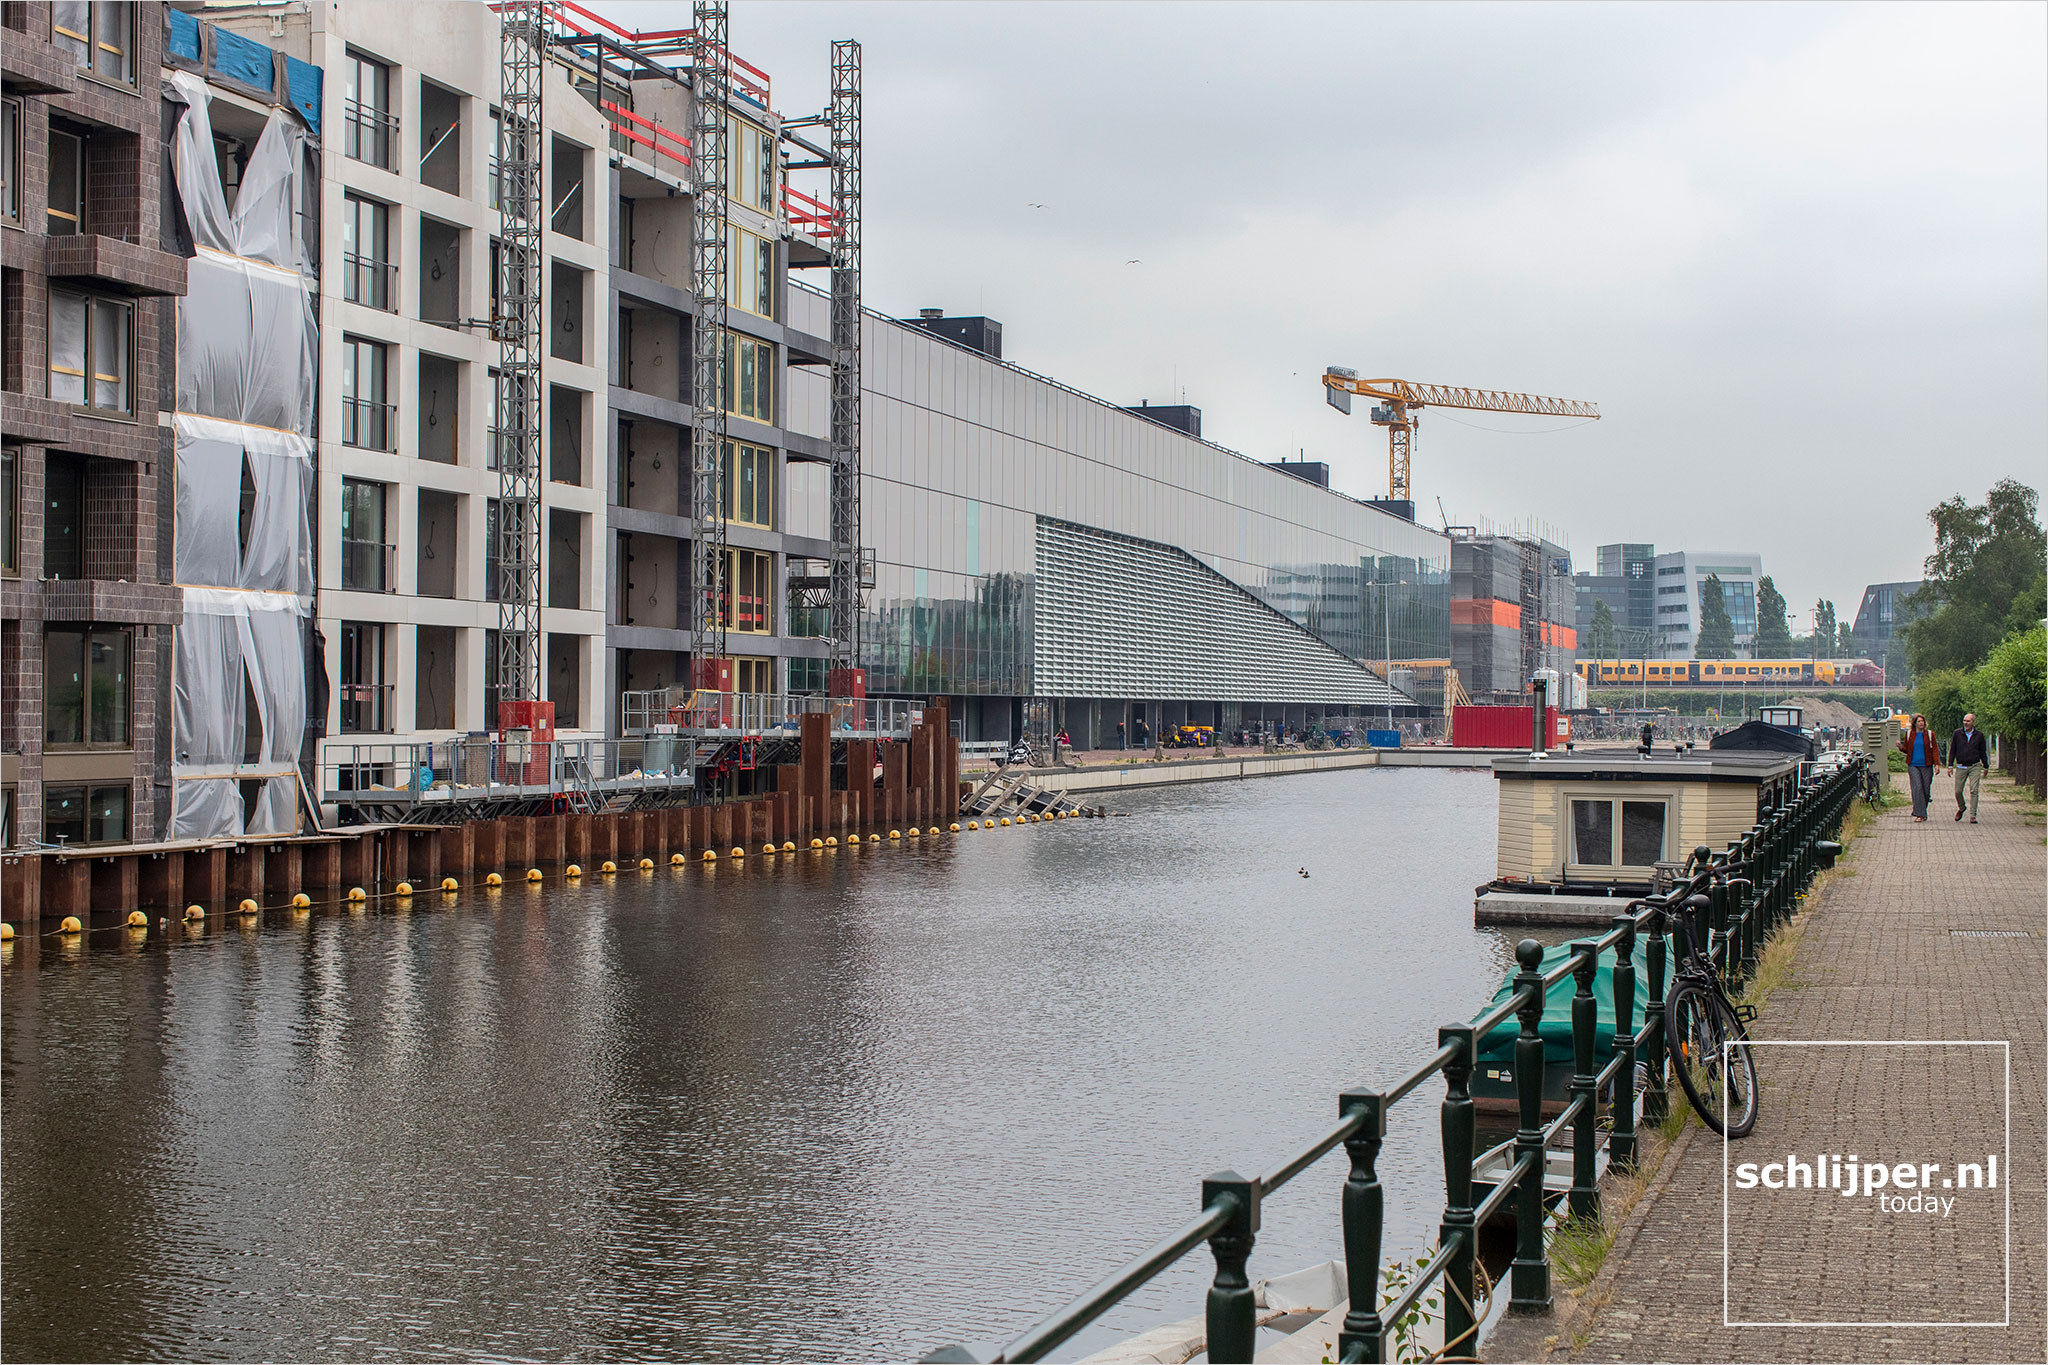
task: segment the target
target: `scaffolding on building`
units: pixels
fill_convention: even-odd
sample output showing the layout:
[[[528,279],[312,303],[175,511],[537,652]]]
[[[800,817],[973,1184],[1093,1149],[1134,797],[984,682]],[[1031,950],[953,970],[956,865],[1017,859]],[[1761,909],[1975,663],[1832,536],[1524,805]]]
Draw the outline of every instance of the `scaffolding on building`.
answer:
[[[543,0],[510,0],[500,7],[502,83],[498,154],[502,219],[500,309],[492,324],[500,346],[501,387],[495,417],[499,438],[499,503],[497,530],[499,620],[496,665],[500,725],[505,724],[503,704],[539,701],[541,694],[541,565],[540,561],[542,261],[544,227],[541,184],[543,60],[548,40]]]
[[[860,665],[861,588],[873,582],[872,560],[863,565],[861,528],[862,140],[862,55],[860,43],[851,40],[832,43],[832,102],[830,107],[832,239],[831,256],[831,457],[832,539],[830,664],[837,675],[832,691],[842,691]]]
[[[691,680],[695,686],[730,691],[717,672],[726,667],[727,523],[721,484],[726,440],[729,209],[727,200],[732,58],[727,42],[726,0],[697,0],[694,9],[694,114],[691,169],[693,293],[697,311],[692,331],[693,517],[695,531],[690,620]]]

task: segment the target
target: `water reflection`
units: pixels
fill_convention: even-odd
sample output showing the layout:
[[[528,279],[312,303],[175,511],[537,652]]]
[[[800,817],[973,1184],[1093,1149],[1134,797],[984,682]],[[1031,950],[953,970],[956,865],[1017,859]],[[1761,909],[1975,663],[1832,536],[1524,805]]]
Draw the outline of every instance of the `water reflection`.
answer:
[[[73,954],[27,939],[1,975],[5,1358],[574,1356],[906,1358],[960,1337],[994,1339],[1017,1329],[1192,1212],[1204,1171],[1262,1169],[1325,1126],[1346,1083],[1384,1081],[1431,1050],[1436,1026],[1483,1003],[1510,958],[1503,938],[1471,929],[1472,887],[1492,873],[1493,783],[1484,773],[1361,771],[1124,796],[1125,818],[965,834],[908,846],[779,856],[418,900],[410,913],[278,913],[254,933],[152,928],[142,949],[104,933]],[[1269,1205],[1253,1272],[1275,1273],[1341,1254],[1336,1215],[1342,1160],[1329,1159]],[[1398,1111],[1385,1159],[1392,1251],[1420,1247],[1441,1213],[1433,1102]],[[1077,1341],[1074,1354],[1200,1308],[1201,1257]]]

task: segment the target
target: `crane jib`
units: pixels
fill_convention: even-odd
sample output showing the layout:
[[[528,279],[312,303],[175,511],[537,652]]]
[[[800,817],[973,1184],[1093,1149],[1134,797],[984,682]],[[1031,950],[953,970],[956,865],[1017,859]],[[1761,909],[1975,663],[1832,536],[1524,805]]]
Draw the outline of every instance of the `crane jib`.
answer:
[[[1360,379],[1328,372],[1322,378],[1326,387],[1412,407],[1432,406],[1468,410],[1524,413],[1536,415],[1570,416],[1596,420],[1601,416],[1595,403],[1505,391],[1417,383],[1394,379]]]

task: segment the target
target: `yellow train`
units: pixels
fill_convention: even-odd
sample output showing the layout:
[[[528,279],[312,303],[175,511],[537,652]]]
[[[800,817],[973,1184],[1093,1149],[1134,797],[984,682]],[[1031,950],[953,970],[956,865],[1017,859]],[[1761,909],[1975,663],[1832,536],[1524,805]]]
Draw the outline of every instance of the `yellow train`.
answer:
[[[1574,668],[1589,686],[1666,685],[1762,684],[1867,687],[1881,686],[1886,679],[1883,670],[1870,659],[1775,659],[1679,660],[1579,659]]]

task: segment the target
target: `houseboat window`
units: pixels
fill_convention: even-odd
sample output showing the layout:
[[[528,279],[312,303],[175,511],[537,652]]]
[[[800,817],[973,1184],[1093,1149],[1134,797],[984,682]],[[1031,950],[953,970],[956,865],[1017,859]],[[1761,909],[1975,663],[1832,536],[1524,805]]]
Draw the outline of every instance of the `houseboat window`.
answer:
[[[1583,865],[1612,866],[1613,816],[1613,803],[1609,801],[1592,801],[1574,800],[1572,804],[1574,843],[1574,861]]]
[[[1664,857],[1664,837],[1666,818],[1666,805],[1662,802],[1627,801],[1622,803],[1621,855],[1620,862],[1627,866],[1650,866]]]

